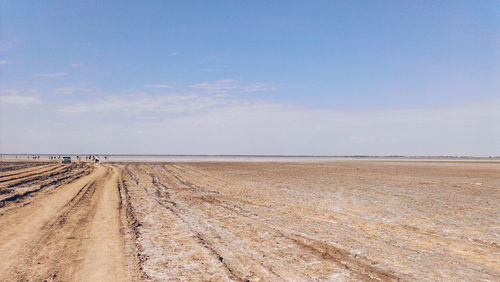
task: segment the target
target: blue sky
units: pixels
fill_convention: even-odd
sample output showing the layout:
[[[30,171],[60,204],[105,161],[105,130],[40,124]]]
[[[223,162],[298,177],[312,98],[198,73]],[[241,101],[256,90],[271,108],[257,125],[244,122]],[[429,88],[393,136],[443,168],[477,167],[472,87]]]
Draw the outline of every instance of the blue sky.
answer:
[[[57,152],[256,154],[449,154],[500,155],[498,127],[491,126],[498,118],[499,93],[498,76],[498,20],[500,4],[495,1],[182,1],[8,1],[1,2],[0,93],[0,145],[3,152]],[[59,131],[67,131],[70,138],[64,142],[57,140]],[[414,138],[400,135],[405,129],[415,134]],[[463,140],[451,146],[446,145],[457,138]],[[68,130],[76,126],[87,132]]]

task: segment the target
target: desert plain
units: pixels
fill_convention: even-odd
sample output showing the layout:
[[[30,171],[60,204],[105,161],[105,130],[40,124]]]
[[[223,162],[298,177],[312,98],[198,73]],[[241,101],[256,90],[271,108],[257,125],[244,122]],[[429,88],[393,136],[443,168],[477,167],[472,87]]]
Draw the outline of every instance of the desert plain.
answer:
[[[304,160],[283,158],[271,161],[205,160],[162,162],[110,161],[102,163],[74,162],[70,164],[48,161],[28,161],[12,160],[0,162],[0,281],[292,281],[415,281],[500,281],[500,161],[431,160],[372,160],[338,159]]]

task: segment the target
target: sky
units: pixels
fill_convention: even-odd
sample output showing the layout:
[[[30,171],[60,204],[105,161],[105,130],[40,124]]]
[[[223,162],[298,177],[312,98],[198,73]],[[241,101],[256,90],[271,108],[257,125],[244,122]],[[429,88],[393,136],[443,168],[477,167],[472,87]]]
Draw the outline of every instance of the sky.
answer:
[[[71,1],[26,1],[0,0],[0,153],[196,154],[293,155],[423,155],[500,156],[499,1],[260,1],[219,0],[139,1]]]

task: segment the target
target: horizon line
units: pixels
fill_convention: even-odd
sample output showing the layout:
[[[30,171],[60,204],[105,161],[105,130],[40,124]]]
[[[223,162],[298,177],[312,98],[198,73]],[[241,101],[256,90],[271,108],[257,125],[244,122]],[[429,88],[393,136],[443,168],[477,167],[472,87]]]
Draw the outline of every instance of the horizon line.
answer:
[[[459,155],[355,155],[301,155],[257,154],[126,154],[118,153],[120,154],[97,153],[0,153],[0,159],[4,156],[21,156],[42,155],[46,156],[53,155],[59,155],[82,156],[88,155],[111,156],[160,156],[183,157],[307,157],[330,158],[478,158],[483,159],[500,158],[500,156],[481,156]]]

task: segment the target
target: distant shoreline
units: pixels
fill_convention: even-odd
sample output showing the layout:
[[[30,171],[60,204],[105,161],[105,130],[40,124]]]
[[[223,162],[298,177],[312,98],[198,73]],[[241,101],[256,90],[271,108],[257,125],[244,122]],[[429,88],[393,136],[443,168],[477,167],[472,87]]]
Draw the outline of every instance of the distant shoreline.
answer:
[[[392,159],[500,159],[500,156],[453,156],[449,155],[435,156],[424,156],[413,155],[409,156],[401,155],[248,155],[216,154],[116,154],[94,153],[87,154],[71,153],[17,153],[19,154],[11,153],[0,153],[0,158],[7,157],[23,156],[26,157],[35,155],[40,156],[86,156],[93,155],[97,156],[120,157],[237,157],[274,158],[347,158]]]
[[[29,156],[39,156],[38,161],[50,161],[49,157],[54,156],[69,156],[75,158],[79,155],[82,159],[88,155],[97,156],[101,161],[112,162],[178,162],[209,161],[225,161],[232,162],[236,161],[249,162],[255,161],[256,162],[278,162],[283,161],[288,162],[313,161],[346,160],[368,160],[409,161],[490,161],[495,162],[500,160],[500,156],[490,157],[458,156],[363,156],[359,155],[347,156],[336,156],[280,155],[204,155],[162,154],[146,154],[142,155],[138,154],[0,154],[0,160],[9,161],[21,161],[32,160]]]

